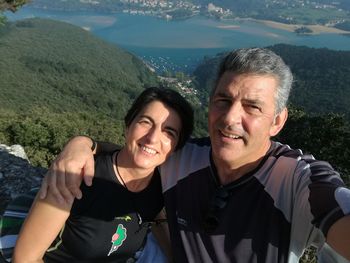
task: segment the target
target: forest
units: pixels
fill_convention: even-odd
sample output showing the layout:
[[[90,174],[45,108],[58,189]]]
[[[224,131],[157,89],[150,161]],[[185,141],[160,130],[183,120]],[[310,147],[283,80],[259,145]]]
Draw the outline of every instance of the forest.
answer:
[[[160,85],[158,78],[143,62],[131,54],[115,46],[106,43],[80,28],[66,23],[42,19],[30,19],[7,24],[0,28],[0,51],[2,58],[0,65],[0,143],[9,144],[20,144],[24,146],[33,165],[48,166],[69,138],[78,134],[88,135],[100,140],[123,144],[123,117],[132,100],[141,90],[150,86]],[[280,54],[291,67],[295,77],[294,87],[292,92],[289,119],[284,130],[276,139],[307,152],[311,152],[316,158],[327,160],[343,173],[344,180],[349,181],[350,169],[350,131],[349,88],[350,52],[283,45],[268,47]],[[207,108],[208,96],[219,60],[223,53],[216,56],[205,58],[192,77],[199,95],[186,95],[190,101],[201,101],[194,104],[196,119],[194,137],[207,136]]]

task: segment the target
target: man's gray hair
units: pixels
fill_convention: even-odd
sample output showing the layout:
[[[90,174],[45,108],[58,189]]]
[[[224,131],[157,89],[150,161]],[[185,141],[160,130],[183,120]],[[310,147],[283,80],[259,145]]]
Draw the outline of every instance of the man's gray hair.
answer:
[[[269,75],[275,77],[278,83],[275,99],[276,114],[280,113],[285,108],[287,104],[293,81],[293,77],[290,69],[284,62],[281,57],[276,54],[272,51],[264,48],[246,48],[242,49],[238,49],[231,52],[223,58],[219,67],[215,84],[210,95],[213,96],[216,88],[222,76],[226,71],[237,74]]]

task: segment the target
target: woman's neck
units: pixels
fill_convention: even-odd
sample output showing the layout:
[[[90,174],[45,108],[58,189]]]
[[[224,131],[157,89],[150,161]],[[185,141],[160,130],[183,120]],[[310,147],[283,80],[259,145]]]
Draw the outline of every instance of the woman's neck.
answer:
[[[121,152],[116,152],[113,157],[114,162],[113,163],[114,171],[117,178],[120,183],[126,187],[129,191],[133,192],[137,192],[141,191],[146,188],[149,184],[152,178],[155,169],[144,169],[135,167],[128,161],[132,159],[128,157],[124,147],[119,151]]]

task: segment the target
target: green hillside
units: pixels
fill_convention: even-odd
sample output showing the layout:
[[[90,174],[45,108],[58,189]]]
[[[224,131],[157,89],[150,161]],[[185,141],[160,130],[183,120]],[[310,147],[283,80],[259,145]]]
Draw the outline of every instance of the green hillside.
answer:
[[[295,46],[280,44],[268,48],[279,54],[291,68],[295,79],[291,95],[290,102],[309,113],[318,113],[323,114],[332,112],[335,113],[344,114],[349,121],[350,119],[350,51],[337,51],[326,49],[322,49],[310,48],[302,46]],[[203,101],[205,102],[212,86],[212,82],[216,72],[216,68],[220,59],[225,54],[218,54],[216,57],[208,58],[195,70],[194,75],[196,79],[198,88],[201,92]]]
[[[66,23],[48,20],[36,19],[30,19],[0,27],[0,52],[1,56],[0,69],[0,108],[13,110],[17,112],[27,111],[38,106],[44,106],[55,112],[97,111],[119,119],[123,117],[130,102],[144,87],[156,83],[156,76],[136,57],[110,44],[106,43],[80,28]]]
[[[350,163],[349,163],[350,151],[350,80],[348,76],[350,75],[350,52],[337,51],[333,51],[326,49],[316,49],[286,45],[277,45],[270,48],[282,56],[288,65],[290,65],[295,78],[291,95],[291,102],[288,120],[285,127],[278,136],[277,140],[288,144],[294,148],[301,148],[306,152],[310,152],[318,159],[329,161],[337,170],[341,172],[344,180],[350,185]],[[203,104],[207,105],[209,93],[215,77],[218,64],[224,54],[218,54],[217,56],[205,59],[202,64],[198,66],[194,74],[196,85],[200,95]]]
[[[29,158],[34,165],[47,166],[70,137],[79,134],[86,134],[100,140],[106,140],[119,143],[123,143],[123,124],[122,120],[131,102],[145,87],[157,84],[157,77],[144,64],[141,60],[123,50],[102,41],[83,29],[66,23],[48,20],[36,19],[31,19],[9,24],[0,27],[0,143],[10,144],[20,144],[24,146]]]

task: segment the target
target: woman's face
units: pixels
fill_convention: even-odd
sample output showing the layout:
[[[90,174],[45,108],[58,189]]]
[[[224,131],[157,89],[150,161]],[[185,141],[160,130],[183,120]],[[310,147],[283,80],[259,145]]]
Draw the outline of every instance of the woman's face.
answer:
[[[159,101],[153,101],[145,106],[133,120],[126,130],[126,148],[129,156],[130,165],[135,168],[152,169],[163,163],[176,147],[179,139],[181,128],[181,120],[176,111]]]

